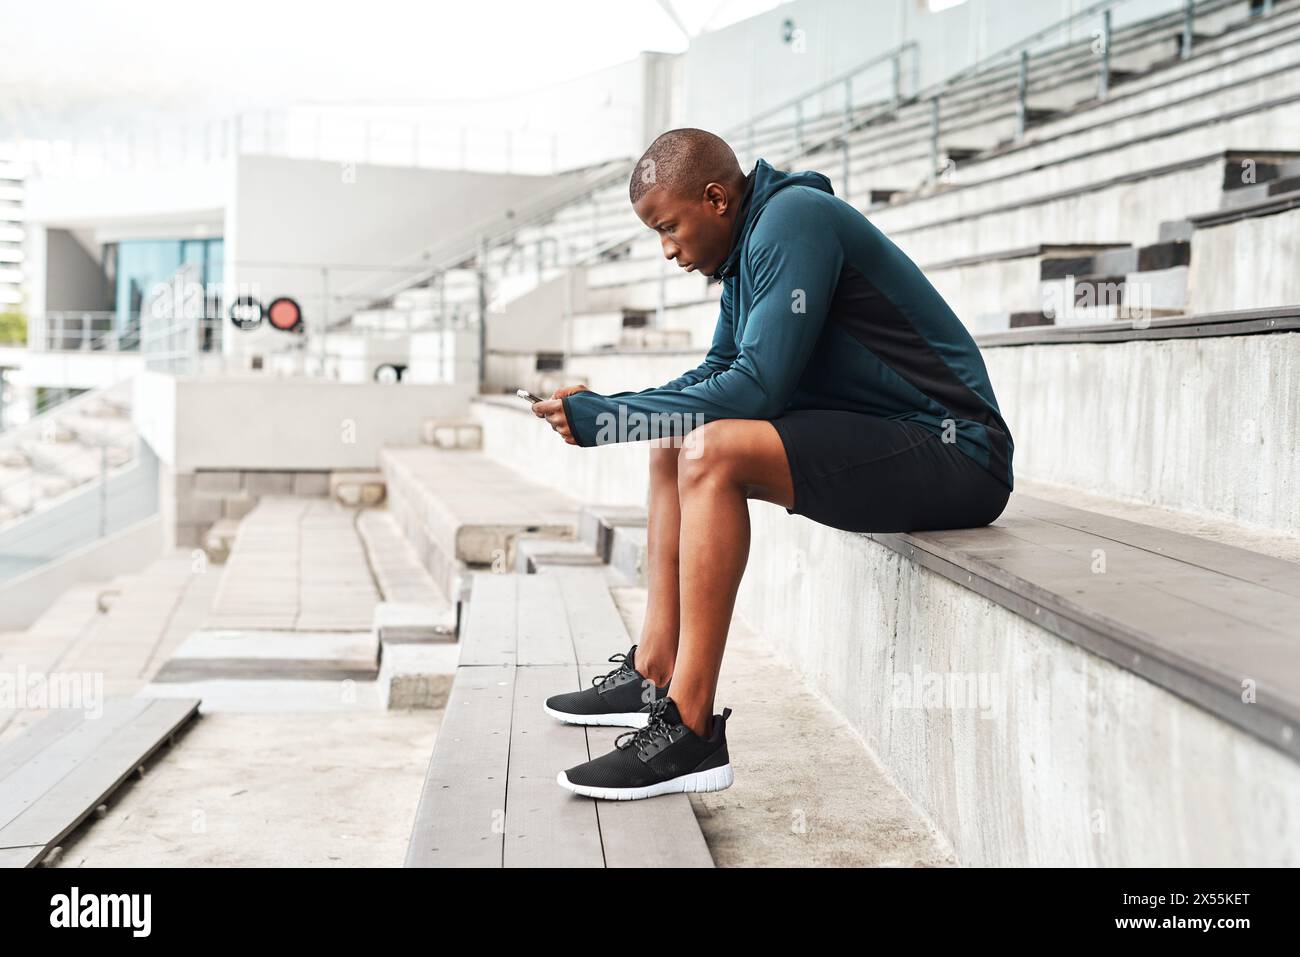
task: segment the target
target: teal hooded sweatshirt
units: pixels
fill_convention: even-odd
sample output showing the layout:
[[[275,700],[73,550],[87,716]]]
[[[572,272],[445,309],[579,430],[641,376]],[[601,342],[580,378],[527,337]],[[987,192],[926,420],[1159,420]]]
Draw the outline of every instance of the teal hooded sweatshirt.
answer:
[[[563,406],[576,443],[585,447],[684,433],[715,419],[773,419],[792,409],[837,409],[917,423],[951,442],[1011,489],[1013,440],[1002,417],[980,351],[968,331],[916,265],[857,209],[834,195],[829,179],[819,171],[784,172],[759,159],[750,174],[733,229],[731,251],[711,280],[723,282],[719,316],[711,346],[703,363],[662,386],[607,395],[586,391],[564,397]]]

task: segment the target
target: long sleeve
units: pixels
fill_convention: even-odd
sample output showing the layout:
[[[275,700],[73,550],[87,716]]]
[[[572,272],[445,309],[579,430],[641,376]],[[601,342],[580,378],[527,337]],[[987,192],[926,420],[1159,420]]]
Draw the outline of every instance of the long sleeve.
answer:
[[[747,244],[748,268],[753,286],[737,354],[726,369],[702,376],[707,363],[682,377],[694,379],[679,388],[659,387],[624,396],[603,396],[591,393],[576,393],[563,400],[573,437],[581,447],[645,439],[676,432],[686,432],[708,421],[725,418],[770,419],[784,412],[821,333],[845,257],[836,232],[803,211],[798,202],[779,209],[776,200],[757,225]]]

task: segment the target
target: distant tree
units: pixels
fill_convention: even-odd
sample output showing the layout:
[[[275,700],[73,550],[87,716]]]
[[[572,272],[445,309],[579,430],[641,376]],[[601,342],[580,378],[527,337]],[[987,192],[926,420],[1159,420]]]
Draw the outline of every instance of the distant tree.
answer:
[[[27,318],[23,313],[15,311],[0,312],[0,344],[11,345],[25,345],[27,338]]]

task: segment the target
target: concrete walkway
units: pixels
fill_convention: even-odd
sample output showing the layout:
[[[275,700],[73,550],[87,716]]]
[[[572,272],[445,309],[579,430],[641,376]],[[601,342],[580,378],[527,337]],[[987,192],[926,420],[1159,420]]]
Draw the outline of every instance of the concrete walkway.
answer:
[[[0,636],[0,664],[7,668],[99,670],[115,694],[201,692],[200,716],[176,741],[111,798],[106,813],[76,831],[46,866],[401,866],[442,711],[386,711],[379,706],[375,682],[259,680],[151,684],[147,681],[188,636],[211,619],[219,591],[229,599],[241,590],[221,587],[231,568],[195,563],[192,552],[181,551],[111,585],[72,589],[28,632]],[[943,866],[955,863],[948,847],[893,785],[850,729],[738,619],[729,641],[718,704],[735,709],[729,730],[737,782],[728,790],[690,798],[718,866]],[[342,516],[299,503],[294,507],[268,510],[267,524],[302,529],[314,524],[342,533]],[[631,635],[640,634],[646,590],[617,585],[612,592]],[[0,713],[0,743],[43,713]],[[315,611],[313,591],[298,588],[302,611]],[[307,564],[291,564],[300,583],[313,574]],[[336,555],[350,553],[340,534],[333,543]]]

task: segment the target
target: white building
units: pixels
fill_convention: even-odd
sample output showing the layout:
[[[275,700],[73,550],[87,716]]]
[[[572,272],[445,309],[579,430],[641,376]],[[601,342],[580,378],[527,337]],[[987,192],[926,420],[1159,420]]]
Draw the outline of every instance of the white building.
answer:
[[[13,154],[0,149],[0,312],[18,308],[23,302],[23,220],[24,178],[22,169]]]

